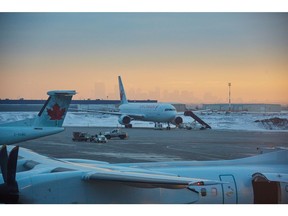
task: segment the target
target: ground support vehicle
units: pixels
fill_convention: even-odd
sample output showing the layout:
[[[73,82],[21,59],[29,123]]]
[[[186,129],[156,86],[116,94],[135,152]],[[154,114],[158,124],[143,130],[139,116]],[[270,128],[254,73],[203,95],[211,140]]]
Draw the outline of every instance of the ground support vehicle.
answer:
[[[107,143],[107,138],[103,135],[95,135],[93,141],[93,142],[100,143]]]
[[[75,141],[86,141],[86,142],[91,140],[91,136],[87,133],[77,132],[73,132],[73,136],[72,140]]]
[[[105,131],[104,136],[108,139],[119,137],[121,139],[123,139],[128,138],[128,134],[126,132],[122,131],[121,130],[117,128],[118,129],[113,129],[112,131],[106,132]]]

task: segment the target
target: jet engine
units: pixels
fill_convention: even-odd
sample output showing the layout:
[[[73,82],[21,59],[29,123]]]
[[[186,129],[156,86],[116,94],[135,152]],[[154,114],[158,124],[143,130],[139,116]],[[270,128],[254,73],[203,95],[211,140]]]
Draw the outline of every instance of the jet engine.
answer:
[[[178,116],[177,116],[172,120],[172,124],[178,125],[182,123],[183,123],[183,121],[182,117]]]
[[[118,122],[123,125],[127,125],[131,122],[131,118],[129,116],[123,115],[119,117]]]

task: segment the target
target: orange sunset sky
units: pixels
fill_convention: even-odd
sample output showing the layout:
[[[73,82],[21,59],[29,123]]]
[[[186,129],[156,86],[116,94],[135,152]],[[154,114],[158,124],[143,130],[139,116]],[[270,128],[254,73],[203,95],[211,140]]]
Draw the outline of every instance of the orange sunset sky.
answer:
[[[228,82],[232,83],[231,91],[232,103],[278,103],[288,105],[288,13],[283,13],[0,13],[0,98],[21,99],[47,99],[46,91],[57,89],[72,89],[78,92],[74,99],[119,99],[117,75],[121,75],[128,99],[154,99],[164,102],[197,103],[228,103]]]

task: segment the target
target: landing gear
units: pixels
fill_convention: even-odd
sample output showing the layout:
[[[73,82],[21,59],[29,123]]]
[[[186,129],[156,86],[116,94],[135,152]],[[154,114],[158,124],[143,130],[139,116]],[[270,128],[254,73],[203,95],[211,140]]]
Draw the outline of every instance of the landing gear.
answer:
[[[156,122],[155,121],[155,125],[154,129],[161,130],[163,129],[162,123]]]
[[[167,130],[170,130],[171,129],[169,121],[168,123]]]

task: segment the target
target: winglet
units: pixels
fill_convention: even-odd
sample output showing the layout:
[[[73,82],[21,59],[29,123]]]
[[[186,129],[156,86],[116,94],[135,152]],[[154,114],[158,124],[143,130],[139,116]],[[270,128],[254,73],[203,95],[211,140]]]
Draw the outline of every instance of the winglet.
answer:
[[[120,95],[121,104],[128,103],[128,101],[127,101],[125,92],[123,84],[121,78],[121,76],[118,76],[119,89]]]

